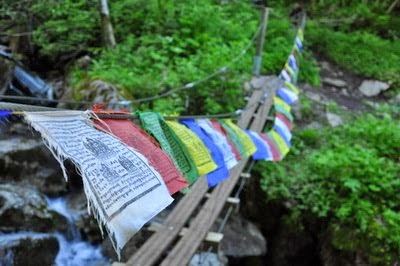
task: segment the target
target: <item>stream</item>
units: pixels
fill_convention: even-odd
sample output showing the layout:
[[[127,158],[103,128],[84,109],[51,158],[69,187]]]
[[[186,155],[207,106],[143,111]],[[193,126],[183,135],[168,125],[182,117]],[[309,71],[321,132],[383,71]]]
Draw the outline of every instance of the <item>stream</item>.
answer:
[[[57,198],[47,198],[48,208],[66,217],[68,224],[68,229],[66,235],[59,232],[52,233],[21,232],[6,234],[0,234],[0,246],[7,246],[14,242],[24,238],[39,239],[45,238],[50,236],[54,236],[57,238],[59,245],[59,251],[56,258],[55,263],[56,266],[107,266],[111,265],[108,259],[102,255],[101,248],[102,247],[93,245],[83,240],[78,228],[76,227],[75,223],[78,217],[73,211],[68,208],[65,198],[61,197]],[[14,265],[14,255],[12,251],[8,251],[6,255],[0,258],[0,266],[10,266]]]

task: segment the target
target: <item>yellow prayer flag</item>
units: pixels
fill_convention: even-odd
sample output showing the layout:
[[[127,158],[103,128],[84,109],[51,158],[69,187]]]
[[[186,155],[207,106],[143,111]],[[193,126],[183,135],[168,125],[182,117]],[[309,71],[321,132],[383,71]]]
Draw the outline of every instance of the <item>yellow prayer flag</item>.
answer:
[[[283,138],[273,129],[269,132],[271,132],[271,135],[277,146],[281,154],[282,158],[289,152],[289,148]]]
[[[298,95],[299,94],[299,90],[298,89],[293,83],[285,81],[285,86],[291,90]]]
[[[209,151],[195,133],[190,130],[185,126],[175,121],[165,121],[168,125],[174,132],[184,144],[189,152],[193,160],[197,170],[200,175],[204,175],[214,171],[217,167],[216,163],[213,160],[211,155]]]
[[[231,128],[235,131],[244,147],[246,154],[246,156],[250,156],[256,152],[258,150],[257,149],[255,145],[249,136],[239,127],[235,124],[233,123],[231,119],[225,119],[224,122]]]
[[[274,101],[274,105],[275,104],[280,106],[288,112],[290,112],[291,108],[290,105],[289,105],[284,101],[280,98],[276,96],[273,97]]]

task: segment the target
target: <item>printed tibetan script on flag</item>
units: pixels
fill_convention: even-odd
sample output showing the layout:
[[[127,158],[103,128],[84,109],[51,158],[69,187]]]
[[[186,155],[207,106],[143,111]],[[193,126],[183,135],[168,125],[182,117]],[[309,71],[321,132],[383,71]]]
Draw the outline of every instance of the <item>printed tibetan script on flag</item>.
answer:
[[[84,112],[54,112],[26,113],[25,117],[35,130],[40,132],[44,140],[57,158],[63,168],[62,160],[69,159],[79,168],[82,175],[84,188],[89,204],[96,216],[105,226],[109,234],[115,249],[119,253],[128,240],[147,222],[173,201],[160,175],[148,163],[145,157],[115,138],[97,130],[90,126]]]

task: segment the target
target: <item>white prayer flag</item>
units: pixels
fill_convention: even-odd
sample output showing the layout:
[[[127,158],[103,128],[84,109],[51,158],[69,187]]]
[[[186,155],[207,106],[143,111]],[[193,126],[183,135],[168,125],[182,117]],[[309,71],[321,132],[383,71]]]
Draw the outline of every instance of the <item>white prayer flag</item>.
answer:
[[[62,167],[65,178],[67,178],[63,163],[64,159],[70,159],[78,168],[82,176],[84,188],[88,202],[88,211],[93,210],[98,222],[104,225],[108,232],[114,247],[119,256],[123,247],[134,234],[146,223],[166,207],[173,201],[159,173],[149,165],[145,157],[119,140],[92,127],[87,113],[79,111],[59,111],[55,112],[39,112],[25,113],[25,117],[34,129],[40,132],[45,142]]]
[[[198,119],[197,121],[199,126],[204,130],[213,141],[216,145],[221,151],[223,155],[224,160],[227,167],[229,169],[233,168],[238,162],[237,161],[234,153],[225,136],[219,132],[215,129],[213,127],[207,119]]]

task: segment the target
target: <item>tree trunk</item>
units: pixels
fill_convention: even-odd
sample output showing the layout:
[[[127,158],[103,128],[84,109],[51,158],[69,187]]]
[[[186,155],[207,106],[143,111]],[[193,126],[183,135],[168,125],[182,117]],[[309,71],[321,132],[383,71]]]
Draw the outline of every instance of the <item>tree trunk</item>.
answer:
[[[113,29],[110,18],[108,4],[107,0],[99,0],[100,6],[101,21],[103,42],[104,42],[105,47],[106,47],[110,49],[115,47],[116,45],[115,37],[114,36]]]

